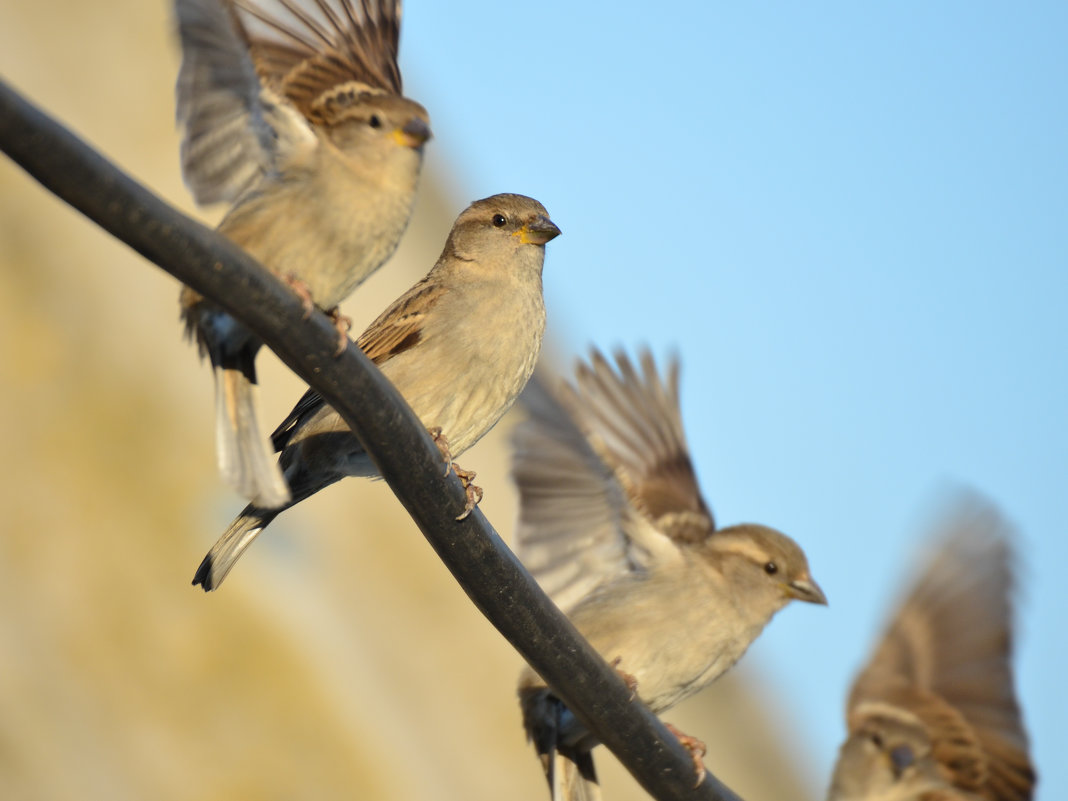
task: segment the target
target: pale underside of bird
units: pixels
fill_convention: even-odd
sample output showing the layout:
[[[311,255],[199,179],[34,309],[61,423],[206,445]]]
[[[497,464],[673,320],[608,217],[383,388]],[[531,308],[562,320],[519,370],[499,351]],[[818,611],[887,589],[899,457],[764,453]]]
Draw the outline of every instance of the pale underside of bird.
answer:
[[[842,745],[828,795],[830,801],[1024,801],[1031,798],[1036,777],[1028,754],[1028,743],[1014,689],[1012,665],[1012,603],[1013,597],[1012,532],[995,508],[977,497],[962,497],[944,525],[935,551],[897,611],[852,688],[847,707],[848,738]]]
[[[358,339],[356,343],[391,381],[424,424],[436,433],[450,460],[478,441],[509,409],[534,370],[545,327],[542,275],[546,243],[561,233],[540,203],[523,195],[501,194],[472,203],[458,218],[432,271],[381,314]],[[377,476],[375,465],[339,414],[316,393],[309,390],[271,437],[293,497],[283,508],[267,509],[250,504],[234,521],[204,559],[193,580],[207,591],[216,588],[251,542],[282,511],[347,476]],[[481,495],[470,483],[475,474],[453,467],[469,490],[468,511]]]
[[[719,529],[700,492],[682,426],[678,389],[678,364],[673,362],[664,378],[647,352],[637,366],[620,353],[613,364],[595,351],[588,364],[580,364],[573,383],[554,393],[533,384],[523,399],[531,418],[516,429],[513,471],[521,498],[516,551],[536,579],[596,650],[636,687],[637,696],[659,714],[713,681],[740,658],[777,610],[793,599],[824,604],[827,600],[811,577],[804,553],[790,538],[765,526],[746,524]],[[543,763],[553,799],[592,799],[600,796],[590,750],[598,743],[531,669],[521,675],[519,691],[526,729]],[[692,738],[679,737],[694,755],[697,782],[703,777],[702,744]]]
[[[218,229],[295,289],[311,312],[313,305],[334,315],[342,332],[345,324],[335,307],[393,254],[413,209],[425,142],[431,136],[426,110],[403,96],[397,59],[400,19],[399,0],[329,0],[254,2],[242,0],[175,0],[183,56],[177,86],[177,118],[182,131],[182,172],[198,203],[226,202],[231,205]],[[223,478],[245,497],[265,507],[281,506],[290,494],[257,421],[255,358],[261,341],[219,307],[185,287],[180,298],[186,331],[211,361],[216,387],[216,433],[218,462]]]

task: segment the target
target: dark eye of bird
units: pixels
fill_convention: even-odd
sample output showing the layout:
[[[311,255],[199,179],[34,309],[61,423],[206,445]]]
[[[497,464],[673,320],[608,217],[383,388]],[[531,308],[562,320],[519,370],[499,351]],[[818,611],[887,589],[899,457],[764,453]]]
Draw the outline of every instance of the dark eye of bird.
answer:
[[[775,575],[778,571],[778,567],[776,563],[772,561],[768,561],[764,566],[765,572],[769,575]]]
[[[381,120],[378,115],[372,115],[369,120],[370,127],[377,129],[382,126]]]
[[[496,227],[503,227],[506,223],[506,218],[502,215],[498,213],[492,217],[492,224]]]

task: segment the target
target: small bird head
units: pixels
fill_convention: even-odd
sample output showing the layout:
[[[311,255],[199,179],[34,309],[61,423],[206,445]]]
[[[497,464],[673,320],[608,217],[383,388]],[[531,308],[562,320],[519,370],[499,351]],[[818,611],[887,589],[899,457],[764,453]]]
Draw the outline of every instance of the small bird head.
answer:
[[[519,194],[498,194],[472,203],[456,220],[445,251],[464,261],[492,261],[494,257],[509,256],[528,248],[535,255],[539,272],[545,244],[560,235],[561,231],[552,221],[543,205],[534,199]]]
[[[766,610],[769,616],[793,599],[827,605],[827,599],[817,583],[812,579],[804,552],[791,538],[771,528],[754,524],[743,524],[723,529],[711,535],[708,540],[709,546],[719,557],[721,570],[741,600],[755,611]]]
[[[335,88],[320,98],[313,110],[315,117],[333,144],[344,153],[357,156],[361,161],[394,159],[397,153],[413,152],[420,157],[424,145],[431,137],[428,114],[420,104],[403,97],[362,87],[358,84],[349,83]]]
[[[839,757],[828,795],[829,801],[869,801],[873,799],[919,799],[925,792],[949,786],[950,782],[942,774],[932,752],[932,744],[922,723],[901,710],[887,708],[888,714],[867,714],[840,749]]]

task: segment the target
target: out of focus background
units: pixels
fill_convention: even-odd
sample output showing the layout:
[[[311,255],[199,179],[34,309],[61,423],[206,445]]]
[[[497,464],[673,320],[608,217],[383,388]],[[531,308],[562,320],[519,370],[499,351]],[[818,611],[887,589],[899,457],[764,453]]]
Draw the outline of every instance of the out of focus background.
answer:
[[[545,275],[552,356],[562,370],[589,345],[648,345],[683,361],[684,414],[703,486],[722,523],[755,520],[780,527],[801,543],[832,605],[785,609],[730,676],[666,718],[709,743],[708,767],[747,799],[821,798],[843,729],[844,696],[925,541],[925,525],[946,494],[965,484],[983,491],[1017,524],[1023,565],[1018,612],[1018,683],[1045,800],[1068,796],[1064,565],[1068,563],[1068,196],[1067,7],[1062,4],[809,4],[792,8],[683,2],[670,6],[408,2],[401,56],[408,94],[427,105],[435,128],[416,217],[397,257],[344,306],[358,329],[431,266],[454,216],[471,199],[506,190],[541,199],[565,234],[549,246]],[[521,662],[451,580],[383,484],[348,480],[280,518],[215,595],[188,585],[201,557],[242,503],[215,476],[210,375],[179,335],[176,282],[101,232],[0,158],[0,412],[6,421],[0,505],[0,797],[24,799],[543,798],[541,772],[522,735],[513,687]],[[195,211],[179,176],[172,90],[179,57],[166,2],[31,3],[0,0],[0,74],[165,198],[207,222],[220,210]],[[512,415],[461,462],[479,473],[487,516],[509,540],[515,512],[505,452]],[[261,359],[265,419],[282,419],[302,387],[267,353]],[[598,756],[608,798],[643,797],[607,752]]]

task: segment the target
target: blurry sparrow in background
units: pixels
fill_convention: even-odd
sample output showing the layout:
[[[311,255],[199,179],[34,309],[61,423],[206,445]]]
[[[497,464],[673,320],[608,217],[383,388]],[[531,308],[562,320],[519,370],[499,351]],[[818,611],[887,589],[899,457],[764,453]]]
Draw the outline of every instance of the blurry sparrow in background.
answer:
[[[434,268],[382,314],[357,340],[357,344],[391,381],[452,459],[478,441],[512,405],[531,375],[539,353],[546,321],[541,279],[546,244],[561,233],[540,203],[522,195],[502,194],[474,202],[457,219]],[[347,476],[376,476],[375,466],[339,414],[316,393],[308,391],[273,435],[274,447],[281,452],[279,462],[292,491],[292,500],[280,509],[265,509],[251,504],[238,516],[204,559],[193,580],[207,591],[217,587],[249,544],[280,512]],[[482,494],[470,481],[475,476],[452,465],[468,490],[468,512]]]
[[[825,595],[812,579],[804,553],[793,540],[772,529],[751,523],[718,529],[700,492],[687,448],[679,408],[677,363],[672,363],[664,380],[647,352],[642,355],[640,372],[623,353],[616,356],[616,369],[596,350],[589,365],[579,364],[574,386],[564,386],[558,401],[535,383],[523,397],[532,418],[516,428],[513,470],[521,498],[516,553],[592,646],[624,676],[654,713],[661,713],[715,680],[740,658],[775,613],[793,599],[825,605]],[[525,727],[540,756],[554,800],[600,798],[591,752],[598,743],[529,667],[520,677],[519,692]],[[698,784],[703,778],[703,743],[680,734],[680,741],[693,753]]]
[[[850,693],[847,714],[849,736],[841,748],[828,797],[833,801],[1024,801],[1031,798],[1036,777],[1028,756],[1028,743],[1014,689],[1011,661],[1013,572],[1010,545],[1011,531],[996,509],[974,497],[960,502],[954,516],[948,520],[937,551],[896,614]]]
[[[177,86],[177,117],[183,133],[181,150],[183,174],[198,203],[228,202],[233,205],[217,228],[301,294],[310,313],[313,304],[336,316],[343,345],[348,343],[336,306],[393,254],[413,208],[424,143],[431,136],[425,109],[403,96],[397,58],[400,18],[400,0],[369,0],[356,6],[349,0],[317,0],[309,11],[290,0],[276,2],[289,19],[274,17],[249,0],[175,0],[183,56]],[[210,359],[215,377],[217,457],[223,478],[252,502],[268,508],[284,505],[291,497],[256,418],[254,359],[262,342],[223,310],[185,286],[179,299],[187,334]]]

